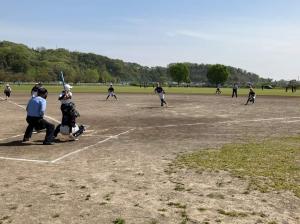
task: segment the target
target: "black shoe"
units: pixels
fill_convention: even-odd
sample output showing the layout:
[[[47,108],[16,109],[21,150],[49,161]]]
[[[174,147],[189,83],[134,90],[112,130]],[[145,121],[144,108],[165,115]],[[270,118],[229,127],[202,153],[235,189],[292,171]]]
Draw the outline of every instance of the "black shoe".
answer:
[[[75,133],[72,135],[76,138],[82,134],[84,133],[85,129],[86,128],[82,125],[80,125],[79,128],[79,130]]]
[[[53,142],[49,142],[45,141],[44,140],[43,145],[54,145],[54,143]]]

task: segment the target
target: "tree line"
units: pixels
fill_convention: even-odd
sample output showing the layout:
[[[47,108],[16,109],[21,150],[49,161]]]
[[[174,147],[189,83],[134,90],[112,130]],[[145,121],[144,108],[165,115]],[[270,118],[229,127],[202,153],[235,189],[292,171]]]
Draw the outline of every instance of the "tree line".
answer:
[[[38,82],[36,81],[49,82],[58,81],[58,76],[61,70],[64,72],[66,81],[74,83],[87,82],[91,83],[104,82],[129,82],[135,84],[158,82],[164,83],[173,81],[179,83],[183,82],[188,83],[201,83],[205,85],[216,85],[208,79],[207,74],[211,65],[206,64],[184,63],[177,63],[171,64],[166,67],[159,66],[153,67],[142,66],[136,63],[125,62],[118,59],[111,59],[105,56],[99,55],[92,53],[72,52],[66,49],[61,48],[57,49],[48,49],[41,47],[33,49],[21,44],[5,41],[0,42],[0,81],[17,82]],[[229,73],[228,79],[224,81],[224,85],[230,85],[234,82],[244,83],[251,82],[255,83],[266,82],[269,80],[261,78],[256,74],[248,72],[242,69],[229,66],[225,66]]]

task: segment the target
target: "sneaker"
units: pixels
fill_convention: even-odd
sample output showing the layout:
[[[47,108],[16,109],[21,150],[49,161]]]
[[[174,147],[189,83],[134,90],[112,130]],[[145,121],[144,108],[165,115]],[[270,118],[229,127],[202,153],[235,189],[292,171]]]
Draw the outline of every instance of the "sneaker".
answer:
[[[80,125],[79,128],[79,130],[75,133],[73,135],[75,138],[81,136],[79,135],[83,134],[84,130],[85,132],[85,127],[82,125]]]

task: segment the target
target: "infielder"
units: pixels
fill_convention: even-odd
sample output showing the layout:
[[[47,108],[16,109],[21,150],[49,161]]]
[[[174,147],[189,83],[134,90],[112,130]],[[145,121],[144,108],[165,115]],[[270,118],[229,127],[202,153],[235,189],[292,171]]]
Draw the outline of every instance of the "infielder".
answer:
[[[158,81],[157,86],[154,91],[157,95],[158,93],[161,102],[161,106],[163,106],[165,104],[167,107],[167,104],[165,100],[165,92],[162,87],[161,87],[159,82]]]
[[[246,105],[250,102],[252,102],[252,105],[255,101],[256,95],[252,87],[251,89],[250,87],[247,101],[245,105]]]
[[[117,97],[115,93],[114,94],[114,89],[111,83],[110,86],[108,89],[108,95],[106,99],[107,101],[109,97],[114,97],[117,101]]]

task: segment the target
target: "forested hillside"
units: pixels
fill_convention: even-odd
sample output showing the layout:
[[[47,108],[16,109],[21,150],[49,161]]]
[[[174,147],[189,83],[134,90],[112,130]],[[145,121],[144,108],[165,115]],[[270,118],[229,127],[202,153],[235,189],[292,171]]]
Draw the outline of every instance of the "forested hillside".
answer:
[[[71,52],[65,49],[47,49],[42,47],[34,49],[28,47],[22,44],[18,44],[6,41],[0,42],[0,81],[8,81],[12,82],[19,81],[39,81],[46,82],[57,81],[59,72],[63,71],[65,75],[66,81],[78,83],[79,82],[129,82],[138,84],[148,82],[172,82],[166,67],[149,67],[116,59],[111,59],[107,57],[91,53]],[[250,81],[255,83],[262,82],[266,82],[267,80],[262,79],[257,75],[238,68],[227,66],[231,74],[228,79],[227,84],[234,82],[246,83]],[[208,83],[206,76],[209,65],[205,64],[198,64],[186,63],[190,71],[190,81],[196,83]]]

